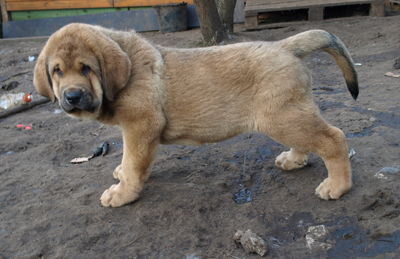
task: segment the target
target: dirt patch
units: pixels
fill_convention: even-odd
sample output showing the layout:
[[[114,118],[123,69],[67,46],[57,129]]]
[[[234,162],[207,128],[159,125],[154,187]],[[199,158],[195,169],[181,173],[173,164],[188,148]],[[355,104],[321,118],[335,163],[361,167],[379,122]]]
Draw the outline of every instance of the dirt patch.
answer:
[[[57,114],[58,105],[49,103],[0,120],[0,258],[259,258],[258,254],[246,254],[241,245],[234,242],[233,236],[238,229],[244,230],[251,229],[266,242],[269,250],[267,258],[400,258],[400,174],[398,170],[400,163],[400,104],[399,91],[400,79],[383,76],[387,72],[400,73],[393,66],[400,57],[399,16],[381,18],[365,18],[298,25],[286,28],[248,32],[239,24],[232,42],[260,40],[272,41],[281,39],[309,29],[324,29],[338,36],[348,48],[358,66],[361,93],[355,102],[347,91],[340,71],[330,56],[324,53],[316,53],[304,59],[313,74],[315,99],[327,121],[345,131],[349,145],[357,152],[352,161],[354,187],[338,201],[323,201],[314,195],[314,190],[327,175],[327,171],[320,157],[312,155],[307,167],[293,172],[284,172],[274,166],[274,158],[287,148],[260,134],[248,133],[220,143],[197,146],[160,146],[150,177],[139,200],[126,206],[115,209],[100,207],[99,197],[113,183],[112,172],[122,159],[122,138],[119,128],[101,126],[97,123],[72,119],[63,113]],[[47,39],[0,40],[0,85],[18,80],[19,85],[11,91],[0,90],[0,94],[33,91],[32,73],[35,62],[29,62],[29,56],[37,57]],[[170,34],[144,33],[145,37],[158,44],[180,47],[193,47],[201,42],[200,29]],[[330,249],[308,249],[305,238],[308,228],[323,224],[330,233]],[[72,158],[90,155],[91,150],[105,141],[110,142],[110,150],[107,156],[94,158],[85,164],[69,164]],[[33,124],[33,130],[16,129],[16,124]]]

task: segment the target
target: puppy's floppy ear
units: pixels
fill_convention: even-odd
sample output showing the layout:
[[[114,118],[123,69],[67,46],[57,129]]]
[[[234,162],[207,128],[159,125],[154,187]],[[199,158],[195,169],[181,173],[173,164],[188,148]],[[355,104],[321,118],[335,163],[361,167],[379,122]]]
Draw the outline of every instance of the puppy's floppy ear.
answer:
[[[36,64],[34,70],[34,75],[33,82],[36,90],[39,94],[48,98],[54,103],[56,99],[53,92],[52,85],[52,81],[48,71],[46,61],[45,53],[44,55],[45,50],[44,48],[42,52],[39,56]]]
[[[97,39],[96,46],[94,51],[99,61],[101,69],[101,77],[103,89],[105,95],[108,100],[112,101],[118,92],[125,87],[127,83],[131,76],[132,71],[132,65],[129,57],[121,48],[117,43],[110,38],[105,35],[101,33],[95,38]]]

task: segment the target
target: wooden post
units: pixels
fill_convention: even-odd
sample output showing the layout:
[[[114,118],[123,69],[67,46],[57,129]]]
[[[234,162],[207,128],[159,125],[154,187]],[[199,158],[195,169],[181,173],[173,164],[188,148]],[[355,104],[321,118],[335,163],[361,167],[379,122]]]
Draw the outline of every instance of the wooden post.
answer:
[[[2,21],[5,22],[7,22],[11,20],[9,13],[10,12],[7,12],[6,4],[5,0],[0,0],[0,5],[2,17]]]
[[[385,15],[384,2],[380,0],[373,2],[371,4],[370,16],[377,17],[384,17]]]
[[[324,11],[324,7],[310,7],[308,11],[308,20],[311,21],[321,21],[325,18],[323,16]]]
[[[259,22],[258,15],[254,15],[256,16],[245,16],[244,19],[244,23],[247,30],[255,29],[259,26]]]

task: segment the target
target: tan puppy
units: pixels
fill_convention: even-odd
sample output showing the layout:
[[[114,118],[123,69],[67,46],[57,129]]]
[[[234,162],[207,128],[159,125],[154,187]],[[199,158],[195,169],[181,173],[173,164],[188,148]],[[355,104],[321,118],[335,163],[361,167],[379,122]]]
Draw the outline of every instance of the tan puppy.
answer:
[[[115,169],[113,176],[121,181],[118,185],[113,185],[102,194],[101,201],[103,206],[118,207],[136,200],[143,188],[144,181],[149,177],[151,164],[155,156],[158,144],[197,144],[220,141],[244,132],[255,131],[265,133],[275,140],[291,148],[277,157],[275,164],[285,170],[290,170],[303,167],[307,162],[308,153],[312,152],[322,157],[330,173],[315,191],[323,199],[337,199],[351,188],[351,172],[345,136],[342,131],[328,124],[321,116],[313,100],[310,73],[301,60],[306,55],[314,51],[325,51],[333,56],[343,73],[349,90],[355,99],[358,94],[357,74],[352,60],[346,48],[338,38],[324,31],[314,30],[305,32],[278,42],[255,42],[194,49],[176,49],[152,45],[134,32],[121,32],[84,24],[69,24],[52,35],[38,58],[34,74],[34,84],[38,93],[49,98],[54,102],[58,99],[62,109],[71,116],[96,120],[109,125],[117,125],[122,129],[124,146],[122,163]]]

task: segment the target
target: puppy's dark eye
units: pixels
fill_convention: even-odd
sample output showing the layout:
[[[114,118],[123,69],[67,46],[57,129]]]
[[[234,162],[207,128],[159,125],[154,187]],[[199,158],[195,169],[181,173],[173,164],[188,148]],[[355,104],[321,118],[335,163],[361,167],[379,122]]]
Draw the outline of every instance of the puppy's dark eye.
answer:
[[[91,68],[89,66],[85,65],[83,65],[82,68],[82,72],[85,76],[86,75],[91,71]]]
[[[63,73],[59,67],[57,67],[53,70],[61,77],[63,76]]]

